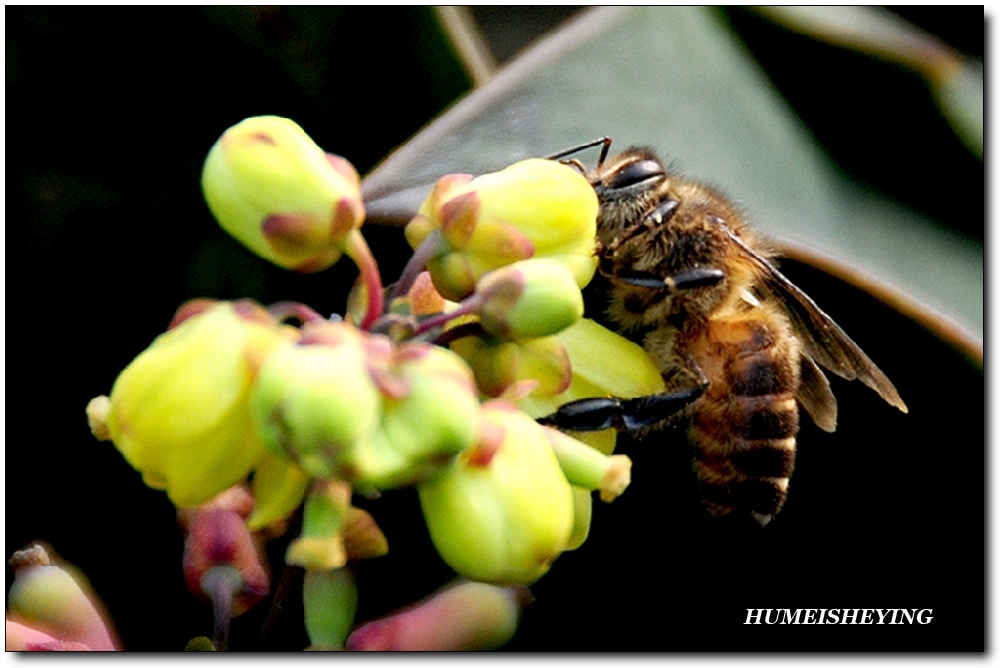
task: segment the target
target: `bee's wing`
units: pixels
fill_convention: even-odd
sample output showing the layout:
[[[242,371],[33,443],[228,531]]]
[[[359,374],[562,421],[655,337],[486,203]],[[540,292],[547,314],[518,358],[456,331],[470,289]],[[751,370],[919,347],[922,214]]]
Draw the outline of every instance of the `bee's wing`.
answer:
[[[858,379],[874,390],[885,400],[902,411],[907,413],[907,408],[891,381],[884,374],[845,332],[804,293],[775,268],[772,264],[749,247],[737,236],[730,231],[729,236],[741,253],[754,265],[761,280],[759,287],[784,308],[796,333],[805,346],[805,352],[820,365],[849,380]],[[810,369],[807,373],[808,391],[814,393],[821,402],[824,395],[830,395],[829,387],[823,388],[815,380],[809,381]],[[807,397],[803,404],[814,418]],[[835,423],[836,408],[834,403],[833,418]],[[817,419],[817,424],[822,427],[822,423]]]
[[[833,394],[828,380],[811,356],[804,351],[800,358],[800,377],[799,386],[796,392],[796,397],[816,425],[825,431],[830,432],[835,431],[837,420],[837,401]]]

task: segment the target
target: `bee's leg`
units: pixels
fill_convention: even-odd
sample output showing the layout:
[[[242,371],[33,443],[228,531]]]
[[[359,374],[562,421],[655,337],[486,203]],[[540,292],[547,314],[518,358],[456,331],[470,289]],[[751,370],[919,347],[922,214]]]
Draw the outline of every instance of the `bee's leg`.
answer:
[[[725,276],[723,271],[713,268],[696,268],[670,276],[664,277],[652,272],[625,270],[619,271],[614,274],[614,278],[619,281],[633,286],[664,290],[672,293],[689,289],[714,286],[721,282]]]
[[[595,431],[612,428],[622,431],[632,431],[659,423],[680,412],[704,393],[706,386],[702,385],[679,390],[630,399],[604,398],[588,398],[569,402],[563,405],[554,413],[536,420],[541,424],[571,431]]]
[[[597,254],[599,258],[599,268],[602,274],[608,276],[615,275],[616,258],[620,248],[628,242],[642,235],[657,233],[661,227],[671,219],[680,205],[679,200],[667,198],[638,221],[626,228],[609,243],[605,245],[599,239],[597,245]],[[654,287],[662,287],[660,284]]]
[[[545,156],[546,159],[555,160],[560,160],[566,158],[571,155],[600,145],[602,148],[598,163],[598,169],[602,165],[606,158],[611,144],[611,137],[602,137],[601,138],[582,144]],[[580,169],[585,173],[586,170]],[[578,161],[572,161],[578,163]]]
[[[617,250],[623,245],[632,239],[642,234],[649,233],[655,234],[663,225],[670,221],[680,205],[679,200],[668,197],[638,221],[626,228],[609,244],[600,251],[602,257],[612,258]]]

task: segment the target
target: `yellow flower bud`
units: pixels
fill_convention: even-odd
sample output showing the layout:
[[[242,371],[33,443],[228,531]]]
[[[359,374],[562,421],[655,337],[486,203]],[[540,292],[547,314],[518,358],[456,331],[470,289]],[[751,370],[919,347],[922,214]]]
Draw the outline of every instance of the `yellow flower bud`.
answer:
[[[251,117],[228,129],[208,153],[202,174],[202,187],[208,206],[223,228],[256,254],[283,267],[303,272],[319,271],[335,263],[343,253],[348,234],[361,226],[364,216],[358,173],[345,159],[323,152],[303,130],[291,120],[274,116]]]
[[[454,465],[417,486],[424,515],[434,544],[444,561],[460,574],[474,580],[500,584],[530,584],[543,575],[558,556],[567,547],[574,521],[572,492],[541,427],[526,415],[501,402],[489,402],[483,406],[483,437],[475,447],[459,456]]]
[[[258,464],[251,482],[252,494],[255,502],[251,513],[247,519],[247,525],[251,531],[258,531],[288,517],[303,501],[308,485],[308,478],[305,473],[283,455],[279,457],[267,451]]]
[[[547,258],[535,258],[514,263],[485,275],[476,286],[476,293],[484,300],[478,311],[483,328],[489,333],[505,339],[526,339],[546,336],[561,331],[582,318],[584,307],[582,295],[569,270],[560,262]]]
[[[344,546],[350,560],[355,560],[383,556],[388,553],[388,541],[370,513],[361,509],[351,506],[346,513],[343,530]]]
[[[418,275],[412,287],[406,296],[406,303],[408,307],[408,312],[414,315],[424,315],[441,313],[445,310],[447,302],[433,287],[429,272],[424,271]]]
[[[161,336],[120,374],[112,389],[106,427],[113,442],[150,487],[166,490],[172,502],[179,506],[199,505],[245,478],[261,458],[265,450],[251,428],[248,396],[261,359],[288,340],[286,334],[260,306],[248,301],[219,303],[189,318]]]
[[[405,231],[408,241],[414,249],[432,234],[437,234],[441,248],[428,264],[435,286],[444,297],[457,301],[471,294],[478,280],[491,270],[528,258],[553,258],[565,264],[579,287],[585,286],[593,276],[597,262],[594,252],[598,203],[594,190],[577,170],[552,160],[530,159],[515,164],[501,171],[470,180],[466,175],[450,175],[441,179]]]

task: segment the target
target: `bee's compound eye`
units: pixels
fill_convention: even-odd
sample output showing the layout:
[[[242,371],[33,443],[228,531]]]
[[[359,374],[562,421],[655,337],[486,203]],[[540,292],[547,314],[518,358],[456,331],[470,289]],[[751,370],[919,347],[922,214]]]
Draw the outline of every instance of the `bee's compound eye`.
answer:
[[[606,186],[606,190],[622,189],[662,177],[665,173],[663,166],[655,159],[643,158],[623,165],[610,174]]]

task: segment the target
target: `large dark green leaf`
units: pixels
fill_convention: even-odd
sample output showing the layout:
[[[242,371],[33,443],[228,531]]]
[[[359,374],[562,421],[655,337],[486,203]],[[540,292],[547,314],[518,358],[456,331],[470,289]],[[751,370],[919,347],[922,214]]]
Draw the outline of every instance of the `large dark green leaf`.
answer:
[[[654,146],[690,175],[718,186],[740,204],[758,228],[788,243],[828,257],[898,291],[981,338],[983,325],[983,250],[981,244],[943,229],[925,216],[850,180],[837,170],[715,11],[699,8],[642,8],[594,9],[514,61],[485,86],[468,95],[391,156],[366,178],[364,190],[371,215],[403,221],[415,210],[435,179],[448,171],[478,173],[502,167],[518,158],[542,155],[607,134],[621,148],[634,143]]]

